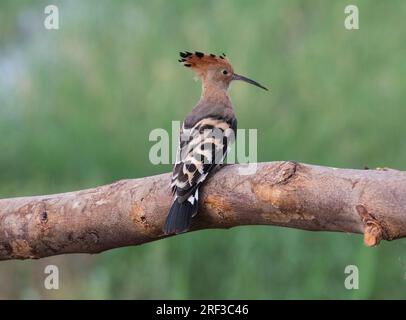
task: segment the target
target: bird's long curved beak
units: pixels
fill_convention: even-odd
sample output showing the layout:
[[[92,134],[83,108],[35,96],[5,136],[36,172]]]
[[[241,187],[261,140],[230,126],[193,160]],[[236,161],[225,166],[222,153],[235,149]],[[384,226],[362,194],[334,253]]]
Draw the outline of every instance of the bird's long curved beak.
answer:
[[[256,86],[265,90],[268,91],[268,89],[257,82],[253,80],[248,78],[234,73],[233,76],[233,80],[240,80]]]

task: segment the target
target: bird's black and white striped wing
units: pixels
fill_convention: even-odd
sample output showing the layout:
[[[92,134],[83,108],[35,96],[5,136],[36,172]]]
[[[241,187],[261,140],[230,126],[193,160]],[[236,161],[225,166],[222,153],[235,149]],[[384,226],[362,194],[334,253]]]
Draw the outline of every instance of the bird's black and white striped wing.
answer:
[[[193,127],[189,128],[182,127],[180,138],[180,144],[178,149],[176,163],[174,167],[171,184],[172,190],[175,195],[176,200],[180,202],[189,201],[193,206],[198,200],[198,187],[203,182],[216,166],[222,164],[231,144],[235,141],[236,123],[235,119],[228,121],[217,118],[204,118],[196,123]],[[193,215],[197,214],[194,211]]]

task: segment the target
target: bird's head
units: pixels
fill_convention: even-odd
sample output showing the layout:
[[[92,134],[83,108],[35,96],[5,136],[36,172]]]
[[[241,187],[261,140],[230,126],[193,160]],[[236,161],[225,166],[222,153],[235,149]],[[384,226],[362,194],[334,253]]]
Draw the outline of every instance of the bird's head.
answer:
[[[186,67],[191,69],[207,84],[213,85],[222,89],[227,89],[233,80],[240,80],[252,84],[265,90],[269,90],[257,82],[253,80],[235,73],[230,63],[224,54],[217,56],[213,54],[205,54],[201,52],[195,52],[193,53],[185,51],[187,52],[180,52],[181,59],[179,61]]]

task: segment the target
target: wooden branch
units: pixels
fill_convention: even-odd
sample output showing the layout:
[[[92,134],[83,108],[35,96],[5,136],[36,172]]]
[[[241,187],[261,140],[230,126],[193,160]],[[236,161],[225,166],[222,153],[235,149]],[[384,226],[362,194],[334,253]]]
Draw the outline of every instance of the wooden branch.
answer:
[[[406,172],[388,169],[376,170],[356,170],[331,168],[287,162],[258,163],[256,173],[244,176],[241,171],[242,165],[227,165],[208,180],[201,193],[201,209],[197,217],[193,219],[191,230],[214,228],[228,228],[243,225],[275,225],[317,231],[337,231],[355,233],[364,233],[365,244],[369,246],[377,245],[382,239],[391,240],[406,236]],[[170,174],[164,174],[133,180],[124,180],[108,185],[86,190],[56,195],[16,198],[0,200],[0,260],[36,258],[69,253],[96,253],[112,248],[141,244],[163,238],[162,228],[171,202],[171,196],[169,188]]]

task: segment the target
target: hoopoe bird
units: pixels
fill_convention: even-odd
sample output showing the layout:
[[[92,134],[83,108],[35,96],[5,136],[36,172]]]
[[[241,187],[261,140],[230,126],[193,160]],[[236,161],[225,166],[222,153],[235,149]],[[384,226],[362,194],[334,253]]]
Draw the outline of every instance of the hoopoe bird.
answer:
[[[192,219],[198,212],[199,189],[209,175],[217,167],[222,164],[232,142],[234,142],[237,128],[237,121],[228,91],[230,83],[234,80],[241,80],[266,90],[269,90],[255,81],[235,73],[230,63],[224,54],[217,56],[213,54],[205,54],[201,52],[180,52],[181,59],[179,60],[184,66],[193,70],[202,81],[202,92],[201,97],[197,104],[185,119],[182,125],[177,153],[171,181],[171,186],[174,197],[172,205],[168,214],[164,228],[164,233],[168,235],[181,233],[188,230]]]

